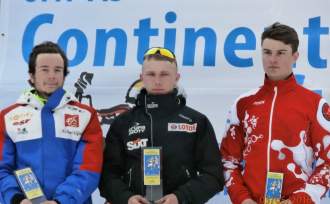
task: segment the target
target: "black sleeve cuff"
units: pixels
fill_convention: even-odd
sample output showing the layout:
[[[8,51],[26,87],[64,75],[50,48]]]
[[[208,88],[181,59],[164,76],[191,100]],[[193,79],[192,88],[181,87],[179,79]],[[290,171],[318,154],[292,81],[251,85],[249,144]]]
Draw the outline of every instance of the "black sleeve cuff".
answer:
[[[11,204],[20,204],[21,201],[25,199],[25,196],[22,194],[15,194],[12,198],[11,200]]]

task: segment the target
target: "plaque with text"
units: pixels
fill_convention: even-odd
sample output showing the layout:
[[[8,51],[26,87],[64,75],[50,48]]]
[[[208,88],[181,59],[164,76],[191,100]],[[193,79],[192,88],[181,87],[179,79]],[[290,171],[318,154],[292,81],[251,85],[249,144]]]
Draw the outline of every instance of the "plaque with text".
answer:
[[[265,196],[265,200],[264,204],[275,204],[280,203],[281,198],[281,194],[283,181],[283,173],[273,172],[268,172],[267,175],[266,189]]]
[[[142,149],[142,163],[143,181],[146,188],[146,198],[151,202],[157,201],[158,200],[163,197],[162,178],[162,154],[161,147],[147,147]]]
[[[46,199],[43,192],[35,175],[30,167],[26,167],[28,168],[25,168],[14,171],[14,173],[19,184],[21,189],[25,195],[27,199],[28,199],[34,204],[36,204],[46,200]]]

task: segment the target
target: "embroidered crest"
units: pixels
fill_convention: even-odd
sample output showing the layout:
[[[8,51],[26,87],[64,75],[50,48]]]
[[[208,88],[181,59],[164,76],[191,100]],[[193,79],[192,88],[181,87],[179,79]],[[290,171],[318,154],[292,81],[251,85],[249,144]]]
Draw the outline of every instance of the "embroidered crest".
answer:
[[[326,103],[324,103],[322,107],[322,113],[324,117],[327,121],[330,121],[330,108],[328,104]]]

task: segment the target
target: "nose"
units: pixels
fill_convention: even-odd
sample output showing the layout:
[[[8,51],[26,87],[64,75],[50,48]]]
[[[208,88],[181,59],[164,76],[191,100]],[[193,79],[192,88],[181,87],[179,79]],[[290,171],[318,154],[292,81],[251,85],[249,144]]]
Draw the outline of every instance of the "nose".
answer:
[[[162,85],[161,84],[161,77],[160,76],[156,76],[155,79],[155,84],[158,86]]]
[[[48,76],[49,79],[53,79],[56,78],[56,72],[54,71],[49,71]]]
[[[274,54],[273,53],[270,57],[270,62],[273,64],[277,62],[277,56]]]

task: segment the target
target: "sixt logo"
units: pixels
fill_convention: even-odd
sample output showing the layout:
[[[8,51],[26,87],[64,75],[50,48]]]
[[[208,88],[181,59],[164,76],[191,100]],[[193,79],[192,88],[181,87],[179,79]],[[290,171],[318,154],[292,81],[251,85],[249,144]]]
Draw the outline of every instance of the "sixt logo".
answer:
[[[129,150],[133,150],[138,149],[144,147],[148,146],[147,145],[148,139],[144,139],[138,138],[132,141],[127,142],[127,149]]]

